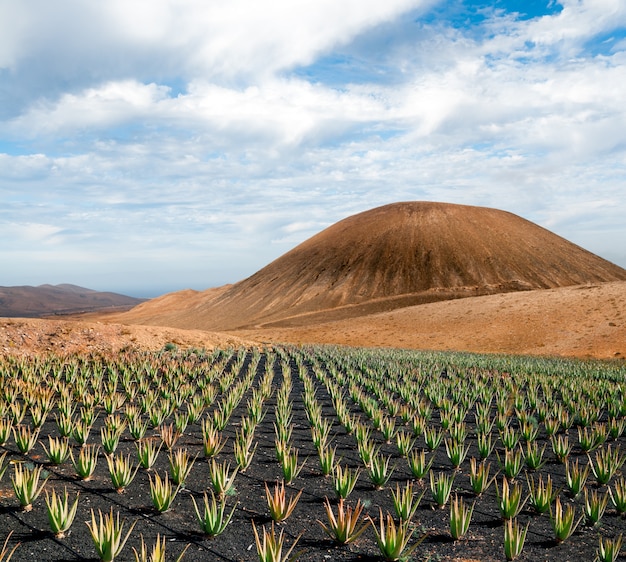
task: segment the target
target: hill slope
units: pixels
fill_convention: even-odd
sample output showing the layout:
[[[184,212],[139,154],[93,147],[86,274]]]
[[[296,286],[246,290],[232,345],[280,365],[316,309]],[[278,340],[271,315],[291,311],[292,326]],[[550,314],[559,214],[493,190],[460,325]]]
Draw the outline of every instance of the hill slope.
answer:
[[[526,355],[572,356],[581,358],[626,359],[626,280],[595,285],[580,285],[553,289],[526,291],[439,302],[407,307],[389,312],[336,321],[315,323],[293,327],[267,327],[232,332],[237,336],[262,342],[278,342],[300,344],[335,344],[362,347],[380,347],[416,349],[449,350]]]
[[[408,202],[388,205],[346,218],[309,239],[248,278],[231,286],[199,293],[175,294],[143,304],[117,318],[122,322],[154,324],[196,329],[230,330],[258,326],[283,326],[354,317],[430,302],[464,297],[622,280],[626,280],[625,270],[514,214],[489,208],[425,202]]]
[[[60,314],[66,314],[117,308],[128,308],[138,305],[145,300],[110,292],[100,292],[69,284],[51,285],[27,286],[0,287],[0,317],[39,317]]]

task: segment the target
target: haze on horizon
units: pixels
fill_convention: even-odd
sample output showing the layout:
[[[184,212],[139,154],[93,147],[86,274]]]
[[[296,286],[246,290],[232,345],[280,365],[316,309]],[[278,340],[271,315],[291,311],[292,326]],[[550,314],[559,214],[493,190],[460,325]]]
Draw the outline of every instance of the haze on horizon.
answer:
[[[518,214],[619,265],[626,267],[626,4],[620,0],[496,0],[404,0],[234,1],[114,0],[98,4],[64,0],[5,0],[0,6],[0,230],[1,286],[69,283],[146,298],[185,288],[203,289],[243,279],[314,234],[345,217],[387,203],[417,199],[494,207]]]

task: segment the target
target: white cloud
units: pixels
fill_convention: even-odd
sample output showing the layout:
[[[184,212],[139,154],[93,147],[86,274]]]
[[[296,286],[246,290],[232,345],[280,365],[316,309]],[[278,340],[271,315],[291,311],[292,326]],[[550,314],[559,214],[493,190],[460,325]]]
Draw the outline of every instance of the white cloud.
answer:
[[[18,154],[0,154],[0,233],[13,240],[21,252],[2,262],[13,271],[26,257],[82,274],[77,283],[100,288],[87,281],[142,270],[136,281],[201,288],[239,279],[251,273],[307,237],[347,215],[396,200],[431,199],[504,208],[549,227],[584,246],[586,232],[597,251],[626,259],[617,242],[625,238],[623,185],[626,178],[625,54],[615,41],[600,56],[584,49],[587,41],[625,23],[622,2],[565,2],[561,13],[522,22],[509,15],[492,17],[479,31],[413,20],[429,2],[279,1],[270,3],[140,0],[93,3],[64,0],[54,3],[33,0],[29,3],[8,0],[0,6],[0,22],[24,16],[9,33],[0,34],[0,66],[13,77],[0,117],[0,138],[8,139]],[[371,29],[376,29],[376,45],[365,46]],[[397,16],[417,7],[415,14],[398,23]],[[358,72],[336,61],[358,61]]]

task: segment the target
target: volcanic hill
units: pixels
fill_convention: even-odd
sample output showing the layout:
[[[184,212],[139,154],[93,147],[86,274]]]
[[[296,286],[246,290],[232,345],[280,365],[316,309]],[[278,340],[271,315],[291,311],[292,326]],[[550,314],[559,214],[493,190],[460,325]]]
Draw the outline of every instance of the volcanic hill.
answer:
[[[111,319],[120,322],[223,331],[260,327],[302,326],[319,321],[342,320],[419,304],[475,296],[626,280],[626,271],[537,225],[511,213],[489,208],[429,202],[403,202],[384,206],[346,218],[307,240],[248,278],[232,285],[201,292],[189,291],[174,293],[149,301]]]

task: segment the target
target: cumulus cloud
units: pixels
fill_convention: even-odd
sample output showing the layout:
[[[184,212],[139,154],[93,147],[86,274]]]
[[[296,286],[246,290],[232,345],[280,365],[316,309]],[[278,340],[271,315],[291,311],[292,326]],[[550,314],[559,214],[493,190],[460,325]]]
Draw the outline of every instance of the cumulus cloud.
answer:
[[[626,7],[618,0],[563,0],[562,9],[523,19],[514,11],[488,8],[468,24],[445,3],[428,0],[342,1],[205,2],[198,0],[113,0],[101,3],[6,0],[0,6],[0,188],[4,205],[0,212],[0,230],[23,255],[82,277],[60,279],[105,289],[97,280],[133,276],[139,285],[158,279],[163,288],[204,287],[234,281],[251,273],[307,237],[347,215],[396,200],[427,199],[500,207],[534,220],[625,265],[626,257],[615,241],[624,238],[625,125]]]

